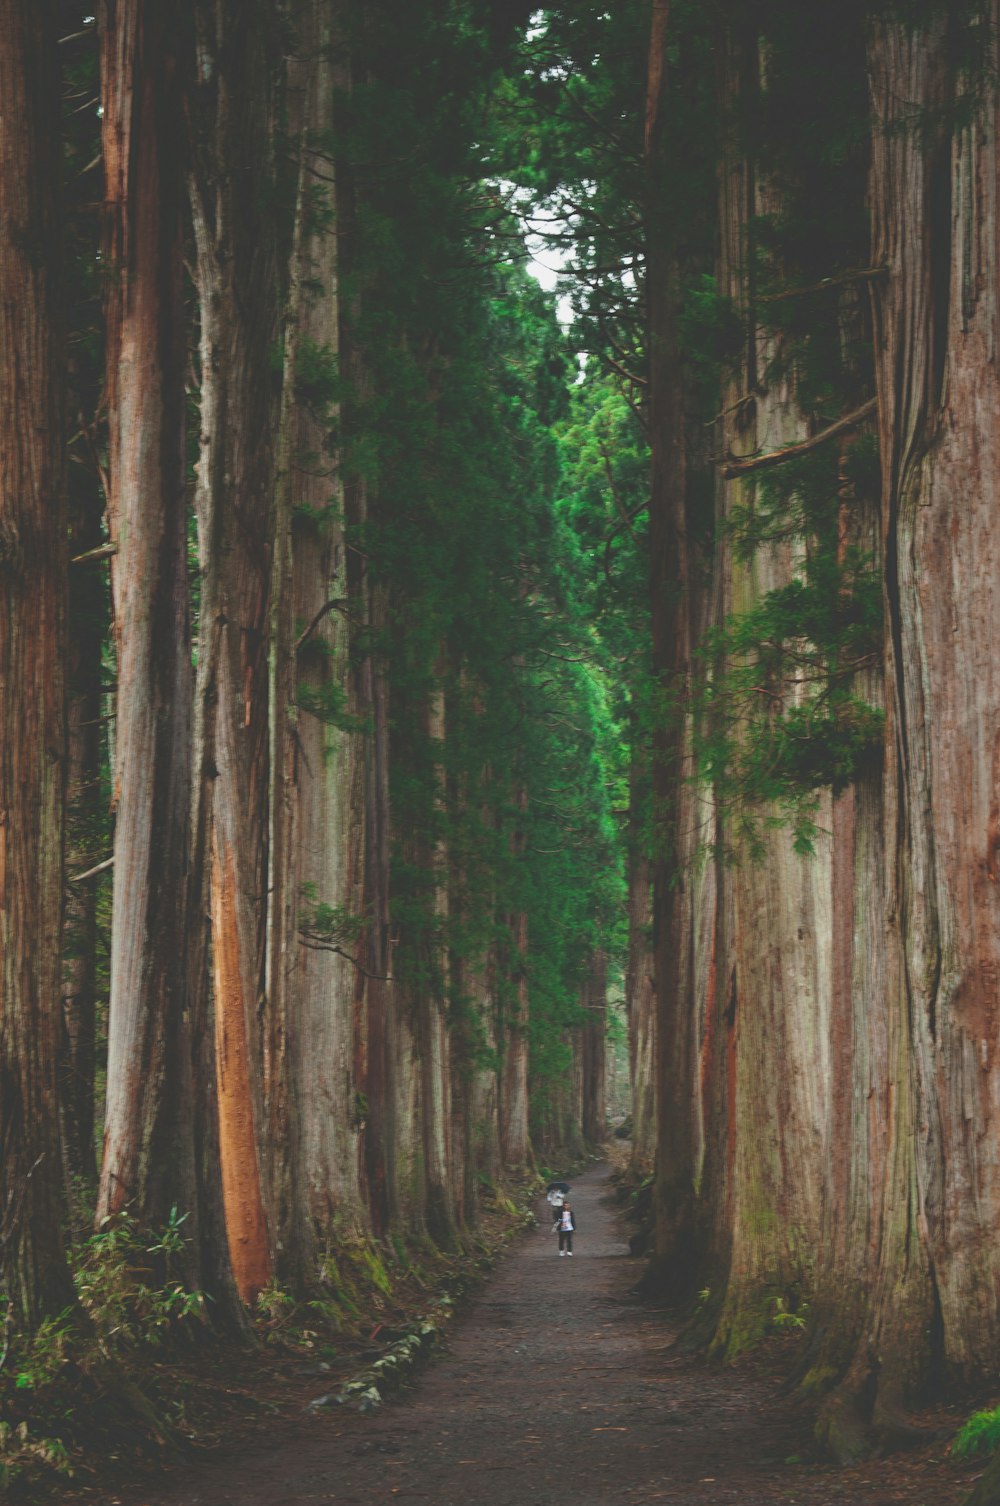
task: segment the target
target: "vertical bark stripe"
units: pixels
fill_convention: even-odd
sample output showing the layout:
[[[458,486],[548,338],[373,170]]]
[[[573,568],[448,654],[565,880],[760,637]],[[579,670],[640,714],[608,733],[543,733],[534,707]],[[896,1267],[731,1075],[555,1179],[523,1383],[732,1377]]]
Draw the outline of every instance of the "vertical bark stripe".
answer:
[[[216,830],[212,856],[212,906],[217,1088],[219,1107],[219,1134],[224,1208],[231,1265],[239,1296],[246,1304],[252,1304],[271,1276],[268,1238],[260,1185],[248,1053],[247,1023],[242,990],[235,867],[231,850],[219,851],[220,837]]]

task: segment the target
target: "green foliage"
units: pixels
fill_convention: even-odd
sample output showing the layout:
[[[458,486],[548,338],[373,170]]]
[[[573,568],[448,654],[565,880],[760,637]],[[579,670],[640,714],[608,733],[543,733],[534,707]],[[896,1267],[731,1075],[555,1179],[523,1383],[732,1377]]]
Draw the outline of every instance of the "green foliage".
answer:
[[[697,390],[699,408],[708,411],[716,404],[723,380],[746,345],[746,326],[730,298],[720,293],[715,275],[705,272],[683,288],[679,324],[680,348]]]
[[[76,1338],[76,1330],[69,1310],[43,1320],[24,1348],[13,1368],[16,1389],[38,1391],[52,1385],[66,1363],[68,1353]]]
[[[165,1226],[151,1236],[128,1214],[115,1215],[78,1247],[73,1271],[80,1301],[102,1339],[117,1351],[159,1347],[192,1319],[200,1321],[205,1317],[205,1295],[188,1289],[174,1271],[183,1254],[186,1238],[183,1227],[188,1217],[173,1208]]]
[[[34,1466],[40,1465],[57,1476],[72,1477],[73,1471],[69,1453],[62,1439],[34,1434],[25,1419],[15,1427],[6,1422],[0,1422],[0,1489],[9,1490]]]
[[[805,1329],[808,1319],[808,1303],[800,1303],[795,1306],[790,1305],[789,1301],[784,1295],[777,1295],[772,1300],[772,1307],[768,1322],[772,1330],[778,1333],[801,1331]]]
[[[883,617],[881,577],[869,555],[840,539],[839,516],[845,494],[857,501],[875,481],[871,443],[859,440],[842,467],[835,452],[821,449],[768,471],[754,490],[753,502],[735,510],[730,525],[734,551],[752,579],[759,551],[780,547],[797,549],[800,570],[786,585],[760,594],[752,604],[706,635],[694,697],[696,720],[695,747],[698,775],[734,813],[734,830],[755,848],[767,806],[792,823],[797,850],[809,851],[814,837],[815,791],[828,787],[838,794],[881,754],[884,715],[855,689],[861,673],[874,670],[880,661]]]
[[[610,389],[591,384],[601,414],[593,419],[575,399],[573,353],[555,317],[554,301],[518,265],[527,255],[507,189],[484,181],[484,156],[504,155],[508,112],[521,106],[492,69],[499,58],[491,32],[459,6],[432,15],[398,1],[365,25],[357,43],[369,63],[368,82],[344,101],[340,148],[360,167],[355,241],[344,274],[349,346],[360,352],[366,379],[337,391],[345,477],[366,487],[366,521],[348,525],[347,538],[387,603],[387,621],[365,643],[388,674],[391,754],[393,976],[414,997],[437,995],[447,1007],[455,1058],[465,1070],[500,1067],[508,1034],[521,1028],[519,985],[527,982],[531,1076],[537,1092],[565,1069],[587,957],[595,946],[619,947],[622,856],[612,804],[622,799],[621,674],[587,616],[598,597],[601,548],[612,503],[601,446],[609,453],[616,488],[631,510],[643,492],[646,454],[630,410]],[[640,640],[624,626],[641,561],[627,532],[613,543],[619,625],[608,629],[625,652]],[[489,1018],[477,982],[489,969],[495,981]],[[518,950],[516,916],[530,914],[527,950]],[[590,428],[587,455],[578,458],[574,434]],[[441,732],[430,732],[431,710],[444,719]],[[577,502],[577,478],[591,493]],[[502,50],[522,42],[508,31]]]
[[[969,1417],[959,1430],[951,1446],[951,1451],[959,1457],[969,1457],[976,1454],[993,1453],[1000,1444],[1000,1406],[994,1408],[977,1411]]]
[[[342,397],[342,388],[338,355],[335,351],[319,345],[304,337],[299,343],[296,353],[295,384],[296,396],[306,407],[320,419],[330,420],[331,411]]]

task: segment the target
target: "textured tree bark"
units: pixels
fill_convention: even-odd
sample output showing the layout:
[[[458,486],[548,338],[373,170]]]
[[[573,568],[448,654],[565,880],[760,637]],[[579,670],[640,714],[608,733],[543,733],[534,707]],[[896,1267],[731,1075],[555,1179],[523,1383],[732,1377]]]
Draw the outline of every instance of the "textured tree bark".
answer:
[[[648,1175],[653,1168],[656,1143],[655,1067],[656,1059],[656,1008],[652,938],[653,907],[651,863],[646,850],[649,843],[644,830],[644,808],[648,803],[646,781],[635,751],[630,780],[630,821],[628,869],[628,958],[625,981],[626,1012],[629,1036],[629,1067],[632,1109],[631,1174],[635,1179]]]
[[[268,806],[268,626],[273,539],[275,395],[267,374],[278,329],[273,216],[260,213],[273,173],[268,9],[261,3],[234,5],[231,0],[201,0],[194,10],[198,44],[192,196],[201,323],[201,442],[196,494],[202,586],[196,713],[198,799],[209,814],[195,817],[208,845],[220,1151],[229,1248],[237,1289],[251,1303],[274,1269],[262,1185],[263,1063],[269,1021],[258,1013],[264,989]]]
[[[297,387],[303,296],[303,239],[309,186],[302,127],[297,118],[300,98],[294,61],[289,70],[288,111],[290,136],[300,155],[284,315],[281,407],[277,430],[272,559],[267,637],[268,653],[268,753],[264,989],[262,1008],[262,1169],[270,1231],[279,1270],[297,1258],[293,1238],[296,1204],[292,1125],[293,1108],[289,1036],[295,1031],[298,886],[298,832],[295,580],[293,546],[294,469],[298,463],[299,410]]]
[[[732,962],[735,1009],[732,1154],[729,1193],[729,1273],[715,1344],[730,1356],[761,1336],[776,1298],[812,1292],[830,1152],[830,1101],[831,849],[828,837],[818,837],[812,857],[796,856],[788,828],[770,820],[780,813],[765,809],[755,813],[762,852],[748,852],[738,833],[739,817],[723,826],[735,857],[724,878],[732,887]],[[775,341],[759,330],[747,286],[748,246],[756,217],[782,215],[782,197],[744,157],[730,147],[720,173],[721,248],[718,287],[743,312],[749,331],[744,369],[723,391],[722,445],[726,454],[780,448],[804,438],[808,424],[798,405],[793,378],[768,381],[766,374],[776,362]],[[785,543],[763,545],[745,565],[726,543],[721,547],[722,615],[748,612],[766,593],[785,586],[802,571],[802,551]],[[721,112],[732,112],[735,101],[753,100],[766,58],[758,60],[755,43],[728,40],[719,61]],[[721,481],[722,539],[726,539],[736,508],[753,509],[753,479]],[[823,797],[816,821],[822,833],[830,830],[829,798]]]
[[[422,1010],[422,1049],[424,1118],[423,1131],[426,1186],[426,1220],[429,1233],[443,1247],[454,1245],[457,1237],[456,1216],[451,1177],[452,1156],[451,1043],[447,1018],[447,1001],[449,989],[447,935],[449,918],[448,849],[444,835],[437,839],[429,862],[434,884],[435,955],[430,960]],[[443,822],[447,803],[443,757],[447,733],[444,676],[446,659],[443,649],[439,657],[428,707],[427,732],[435,761],[436,813]]]
[[[829,1442],[841,1453],[854,1449],[858,1419],[884,1441],[904,1427],[900,1413],[935,1373],[968,1380],[995,1370],[1000,1192],[993,1065],[1000,916],[995,877],[998,683],[995,653],[998,449],[997,101],[987,89],[967,124],[947,125],[956,86],[945,14],[919,27],[872,23],[868,57],[873,109],[872,248],[889,275],[872,289],[882,470],[886,613],[887,740],[884,791],[886,943],[883,1007],[872,1011],[855,1048],[868,1079],[867,1130],[851,1148],[857,1162],[872,1142],[874,1171],[864,1209],[851,1205],[878,1257],[862,1288],[857,1338],[843,1382],[826,1410]],[[996,6],[984,39],[995,49]],[[838,1433],[846,1414],[846,1445],[838,1448]]]
[[[528,916],[522,909],[507,916],[510,945],[504,984],[510,998],[505,1002],[499,997],[500,1009],[497,1030],[498,1045],[502,1054],[499,1087],[500,1160],[505,1171],[526,1165],[530,1155],[528,1073],[529,1061],[528,1023],[529,998],[525,965],[528,949]],[[516,859],[524,850],[525,834],[519,825],[511,837],[512,852]],[[514,793],[514,803],[519,813],[527,810],[528,795],[522,784]]]
[[[472,898],[478,880],[467,834],[471,816],[469,809],[469,774],[464,772],[448,775],[443,792],[454,828],[460,833],[458,843],[452,843],[446,857],[447,906],[450,923],[448,967],[452,1013],[450,1036],[450,1095],[452,1108],[450,1178],[457,1223],[462,1230],[474,1229],[478,1221],[477,1083],[482,1073],[478,1060],[487,1008],[484,959],[475,952],[472,935],[477,898]],[[469,693],[460,650],[449,655],[450,672],[444,710],[448,724],[453,726],[468,715]]]
[[[60,186],[62,174],[55,5],[45,0],[1,0],[0,222],[5,226],[0,259],[0,719],[6,731],[0,749],[0,1280],[19,1327],[32,1330],[45,1316],[76,1305],[62,1239],[63,1189],[56,1076],[60,989],[66,737],[65,688],[68,541],[64,457],[64,352],[60,265]]]
[[[384,585],[373,580],[366,555],[359,548],[347,546],[345,564],[352,632],[357,631],[358,659],[354,684],[359,722],[365,729],[358,747],[359,807],[363,824],[360,863],[354,879],[360,890],[362,929],[353,950],[358,960],[354,998],[354,1054],[357,1109],[354,1117],[360,1131],[360,1178],[367,1200],[369,1222],[375,1235],[383,1234],[398,1210],[393,1159],[395,1054],[389,888],[390,883],[389,692],[383,646],[388,608]],[[363,177],[346,157],[337,175],[338,253],[346,277],[354,279],[351,297],[341,299],[341,368],[346,389],[358,405],[369,395],[371,383],[358,330],[369,295],[360,261],[359,224],[363,210]],[[344,513],[349,534],[362,537],[378,505],[366,477],[353,468],[344,475]],[[344,431],[349,442],[359,422],[353,407],[345,404]]]
[[[499,1020],[499,964],[496,941],[490,940],[481,959],[469,969],[468,993],[473,1014],[475,1039],[480,1049],[479,1059],[473,1061],[469,1086],[469,1108],[470,1178],[478,1174],[495,1183],[501,1169],[500,1146],[500,1081],[496,1064],[499,1060],[498,1024]]]
[[[95,841],[102,824],[101,760],[102,646],[107,621],[107,592],[102,570],[89,563],[75,568],[70,577],[67,673],[68,773],[66,840],[66,864],[69,874],[84,872],[95,863]],[[67,881],[65,892],[59,1075],[59,1096],[66,1163],[70,1172],[96,1183],[98,1172],[94,1140],[95,1104],[97,951],[97,884],[90,880],[78,885]],[[103,505],[96,478],[78,466],[70,478],[70,546],[73,557],[101,546]]]
[[[389,739],[387,670],[385,664],[369,649],[361,668],[361,705],[371,730],[366,749],[365,843],[365,939],[367,1047],[365,1085],[366,1116],[365,1155],[370,1214],[375,1232],[381,1234],[400,1213],[400,1193],[397,1172],[397,1152],[402,1148],[397,1126],[398,1023],[395,1012],[395,990],[391,975]],[[366,619],[370,638],[383,635],[388,621],[384,587],[365,582]]]
[[[355,1060],[356,1012],[364,981],[355,953],[359,946],[355,930],[363,908],[364,766],[363,734],[355,727],[340,727],[338,706],[356,723],[359,713],[358,691],[349,659],[351,606],[343,525],[344,491],[331,431],[336,409],[315,408],[295,395],[296,431],[287,464],[293,513],[290,521],[294,589],[293,700],[285,710],[291,732],[285,783],[294,800],[296,875],[291,899],[296,954],[286,959],[296,1008],[289,1016],[289,1047],[294,1100],[296,1261],[303,1279],[314,1277],[316,1259],[339,1231],[359,1232],[367,1221],[361,1161],[363,1114]],[[314,145],[333,130],[336,93],[347,86],[346,69],[338,62],[343,7],[335,0],[311,0],[300,15],[288,96],[298,113],[302,163],[336,179],[338,166],[326,154],[316,159]],[[340,351],[339,227],[326,228],[318,215],[300,229],[298,342],[334,355]],[[324,905],[334,917],[334,933],[317,935],[316,919]],[[326,200],[336,206],[338,184],[323,184]]]
[[[192,1125],[191,1047],[188,1028],[187,963],[192,675],[187,570],[185,414],[186,323],[182,287],[182,161],[175,144],[181,99],[175,31],[166,3],[105,0],[100,9],[104,162],[106,177],[105,261],[110,271],[106,303],[109,451],[108,512],[114,555],[112,577],[118,672],[117,733],[114,802],[116,816],[107,1089],[98,1221],[127,1207],[148,1225],[163,1222],[175,1204],[192,1218],[190,1251],[197,1248],[197,1200]]]
[[[686,453],[677,326],[678,270],[671,218],[665,192],[669,171],[669,145],[666,127],[666,53],[669,31],[669,7],[665,0],[654,0],[648,61],[645,152],[646,202],[645,206],[646,282],[649,359],[648,412],[651,444],[650,537],[650,577],[654,683],[659,705],[652,751],[654,869],[653,940],[658,1015],[657,1104],[657,1168],[654,1194],[655,1236],[653,1279],[661,1279],[679,1296],[697,1280],[695,1237],[699,1146],[695,1105],[697,1073],[697,1020],[689,987],[691,894],[682,851],[684,836],[687,677],[691,647],[688,547],[686,523]]]

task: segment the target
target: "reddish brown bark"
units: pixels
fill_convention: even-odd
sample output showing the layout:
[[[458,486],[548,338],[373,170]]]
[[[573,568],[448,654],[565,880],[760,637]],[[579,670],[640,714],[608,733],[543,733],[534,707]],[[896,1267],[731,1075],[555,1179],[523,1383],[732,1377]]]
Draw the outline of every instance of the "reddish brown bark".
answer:
[[[634,1177],[644,1177],[653,1169],[656,1141],[655,1065],[656,1061],[656,1006],[652,941],[652,870],[647,851],[648,841],[643,828],[648,797],[637,756],[633,754],[628,880],[628,960],[625,979],[625,996],[629,1041],[629,1070],[631,1090],[631,1170]]]
[[[423,1148],[426,1182],[426,1222],[433,1239],[445,1246],[454,1244],[457,1232],[451,1169],[453,1159],[451,1090],[452,1086],[451,1052],[452,1044],[448,1027],[447,1004],[449,987],[447,937],[449,917],[448,850],[444,836],[440,836],[428,856],[428,871],[434,876],[432,954],[422,1000]],[[445,656],[442,650],[436,668],[436,682],[430,690],[426,727],[434,761],[435,813],[443,825],[447,794],[442,760],[447,733],[444,684]]]
[[[61,156],[56,38],[57,7],[48,0],[1,0],[0,222],[5,226],[0,262],[0,720],[5,731],[0,746],[0,1272],[0,1279],[19,1326],[34,1328],[42,1318],[76,1302],[64,1257],[61,1221],[63,1194],[56,1079],[60,979],[65,781],[65,682],[68,553],[64,457],[64,352],[59,257]]]
[[[103,568],[90,563],[73,568],[70,580],[67,674],[67,727],[68,731],[66,857],[67,881],[65,894],[59,1078],[64,1147],[69,1170],[93,1182],[98,1174],[94,1141],[97,980],[97,881],[72,882],[72,875],[94,867],[104,814],[101,787],[101,705],[114,706],[114,696],[102,691],[102,642],[106,631],[107,591]],[[73,557],[100,546],[103,505],[95,477],[78,465],[70,496],[70,547]]]
[[[522,909],[507,916],[510,938],[505,981],[507,996],[500,1013],[497,1036],[501,1059],[498,1103],[501,1163],[505,1169],[519,1168],[527,1163],[530,1154],[528,1077],[529,1047],[527,1034],[529,1002],[526,970],[529,918]],[[525,834],[520,824],[511,837],[511,847],[515,860],[524,850]],[[519,812],[527,811],[528,795],[522,785],[515,792],[515,806]]]
[[[201,324],[201,449],[196,496],[202,585],[195,725],[198,861],[205,864],[211,851],[214,986],[217,1046],[229,1056],[218,1067],[220,1142],[230,1254],[240,1296],[251,1302],[273,1264],[269,1238],[257,1209],[263,1202],[261,1128],[264,1122],[264,1065],[270,1020],[257,1009],[264,992],[269,767],[268,650],[274,491],[275,393],[266,378],[277,333],[277,286],[273,217],[261,213],[272,171],[271,73],[268,54],[270,10],[262,3],[234,5],[230,0],[203,0],[194,8],[199,51],[193,100],[194,146],[192,193]],[[249,1234],[243,1223],[252,1208]]]
[[[667,197],[669,146],[664,102],[667,85],[668,6],[654,0],[648,63],[645,227],[647,260],[646,285],[649,361],[648,412],[651,448],[649,535],[653,669],[659,706],[652,752],[654,884],[653,943],[658,1008],[656,1233],[655,1238],[656,1269],[678,1294],[695,1281],[695,1231],[698,1143],[693,1091],[697,1073],[696,1022],[690,994],[685,918],[691,914],[682,850],[684,826],[686,683],[691,645],[686,496],[686,454],[677,325],[678,277],[674,232]]]
[[[215,1001],[217,1083],[222,1180],[230,1259],[239,1295],[251,1304],[272,1274],[256,1147],[257,1139],[252,1084],[254,1073],[244,1005],[239,911],[234,857],[218,827],[214,835],[211,883]]]
[[[997,668],[995,655],[998,452],[998,379],[997,105],[987,88],[967,125],[949,123],[957,89],[946,16],[919,26],[873,23],[868,56],[873,108],[873,259],[889,271],[872,289],[882,471],[886,610],[887,745],[884,784],[884,962],[857,1033],[852,1189],[871,1171],[864,1200],[852,1195],[853,1241],[878,1251],[863,1280],[850,1364],[824,1419],[829,1440],[839,1453],[854,1451],[862,1422],[883,1439],[898,1433],[901,1412],[935,1371],[967,1380],[994,1372],[999,1320],[996,1298],[1000,1186],[992,1064],[997,1021],[994,981],[1000,961],[1000,908],[995,881]],[[990,6],[989,47],[996,49],[996,6]]]

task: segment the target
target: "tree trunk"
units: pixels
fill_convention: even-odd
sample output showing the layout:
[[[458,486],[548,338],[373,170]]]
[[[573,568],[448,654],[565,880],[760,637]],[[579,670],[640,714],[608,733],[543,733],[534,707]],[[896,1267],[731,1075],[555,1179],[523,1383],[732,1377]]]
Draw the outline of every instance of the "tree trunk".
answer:
[[[365,982],[357,957],[364,879],[364,736],[358,727],[358,691],[351,663],[351,605],[343,524],[344,490],[331,435],[338,408],[322,397],[313,405],[295,391],[296,428],[289,466],[295,626],[293,701],[286,709],[292,735],[285,781],[294,797],[296,872],[292,897],[295,955],[286,959],[296,1007],[289,1020],[295,1135],[296,1263],[303,1277],[311,1280],[317,1259],[339,1230],[361,1231],[367,1220],[361,1155],[364,1118],[354,1055]],[[335,177],[338,169],[327,154],[316,158],[314,143],[327,139],[334,126],[336,93],[347,86],[346,70],[336,63],[343,17],[337,0],[310,0],[299,21],[296,62],[289,83],[290,101],[300,116],[300,150],[305,166]],[[320,215],[300,228],[297,325],[299,346],[332,356],[340,351],[340,251],[337,227],[324,228]],[[323,184],[323,199],[336,206],[338,184]]]
[[[443,650],[439,657],[428,706],[427,732],[434,764],[435,815],[442,828],[430,856],[429,869],[433,876],[433,955],[429,958],[428,981],[423,991],[423,1046],[424,1162],[426,1170],[427,1227],[434,1240],[443,1247],[454,1245],[457,1233],[451,1178],[452,1145],[451,1068],[451,1040],[446,1013],[449,988],[447,943],[449,919],[448,848],[443,831],[447,800],[443,760],[447,734],[444,677],[446,659]]]
[[[106,629],[106,585],[102,569],[88,562],[73,569],[70,579],[67,675],[68,767],[66,858],[68,875],[86,871],[105,855],[98,849],[104,821],[101,781],[102,644]],[[94,1141],[97,983],[97,898],[100,886],[92,879],[76,885],[69,877],[65,889],[59,1080],[63,1138],[68,1170],[94,1183],[98,1174]],[[95,476],[78,465],[71,473],[70,510],[70,548],[74,556],[101,546],[103,505]]]
[[[644,830],[648,800],[638,752],[633,750],[630,790],[628,877],[628,958],[625,981],[626,1014],[628,1023],[632,1129],[630,1167],[633,1178],[645,1177],[653,1169],[656,1141],[655,1065],[656,1061],[656,1008],[652,938],[652,866],[647,852],[648,844]]]
[[[220,1154],[229,1251],[237,1287],[244,1302],[252,1302],[273,1271],[262,1181],[263,1058],[268,1021],[258,1014],[264,988],[268,807],[268,629],[273,530],[275,406],[273,384],[266,379],[277,334],[274,216],[260,212],[273,178],[267,8],[258,0],[237,6],[230,0],[201,0],[196,8],[198,71],[192,188],[201,324],[201,448],[196,495],[202,586],[196,715],[199,793],[210,814],[198,823],[208,845]]]
[[[831,851],[828,837],[819,835],[812,856],[796,855],[791,834],[779,811],[765,807],[750,813],[758,832],[752,851],[739,835],[742,810],[726,825],[734,859],[726,874],[733,888],[732,935],[735,999],[734,1149],[730,1187],[730,1267],[716,1345],[729,1356],[761,1337],[776,1300],[812,1292],[830,1152],[829,1053],[831,917]],[[758,217],[781,218],[783,196],[745,159],[731,149],[720,177],[721,256],[718,287],[744,313],[750,333],[743,372],[723,390],[722,446],[724,453],[779,449],[806,436],[808,423],[798,404],[794,377],[769,378],[767,372],[779,365],[776,338],[760,330],[745,267],[753,257],[752,228]],[[723,617],[750,612],[766,593],[779,590],[804,572],[804,546],[780,542],[761,545],[745,565],[728,544],[720,549]],[[766,58],[758,58],[755,37],[743,47],[729,40],[720,69],[720,106],[723,114],[749,98],[753,108]],[[723,481],[721,537],[726,539],[738,510],[753,513],[755,479]],[[822,795],[816,821],[822,834],[830,829],[829,796]]]
[[[500,1061],[498,983],[499,967],[496,942],[491,939],[487,943],[483,954],[469,970],[468,994],[473,1023],[474,1039],[478,1045],[478,1061],[474,1056],[469,1087],[469,1115],[470,1177],[479,1175],[494,1183],[501,1171],[500,1080],[498,1065]]]
[[[879,1256],[860,1293],[861,1319],[850,1365],[826,1419],[849,1405],[883,1440],[899,1432],[901,1411],[936,1374],[967,1381],[995,1373],[1000,1183],[992,1077],[997,1008],[994,983],[1000,963],[1000,902],[996,883],[998,746],[995,711],[1000,697],[994,642],[998,590],[991,562],[1000,544],[995,502],[1000,473],[995,417],[1000,399],[998,380],[997,120],[995,99],[987,88],[967,124],[949,124],[956,88],[947,16],[915,28],[880,19],[869,28],[869,67],[873,106],[873,263],[888,267],[887,277],[872,288],[882,474],[887,640],[887,741],[884,832],[887,957],[884,992],[856,1046],[868,1082],[867,1129],[851,1147],[853,1161],[869,1154],[874,1168],[864,1209],[851,1205]],[[990,62],[995,67],[996,6],[990,6]]]
[[[465,771],[445,778],[444,794],[452,830],[457,837],[447,853],[446,880],[447,885],[449,1002],[451,1013],[450,1046],[450,1096],[452,1105],[450,1179],[457,1222],[462,1229],[473,1229],[478,1221],[477,1140],[477,1084],[482,1070],[477,1060],[487,1014],[484,959],[477,951],[474,937],[476,912],[482,898],[475,890],[480,877],[474,866],[470,837],[469,774]],[[449,684],[445,702],[446,723],[459,729],[459,738],[470,710],[469,691],[460,653],[451,654]]]
[[[106,300],[109,455],[108,511],[114,555],[112,577],[118,672],[116,770],[113,802],[116,814],[106,1114],[97,1219],[101,1220],[127,1207],[148,1226],[165,1221],[173,1205],[197,1220],[192,1119],[191,1047],[188,1026],[187,965],[192,671],[187,572],[185,397],[186,325],[182,286],[182,165],[175,142],[180,107],[179,73],[171,16],[164,0],[105,0],[101,7],[103,136],[107,214],[104,257],[110,276]]]
[[[497,1035],[501,1059],[499,1097],[500,1160],[505,1171],[526,1165],[530,1155],[528,1075],[529,1059],[528,1020],[529,1001],[526,968],[528,948],[528,916],[522,909],[507,916],[510,939],[508,962],[502,986],[505,997],[501,996]],[[514,804],[519,813],[518,824],[511,838],[511,848],[515,861],[523,854],[526,838],[523,828],[523,814],[527,809],[528,795],[522,785],[515,792]]]
[[[589,962],[583,997],[588,1019],[579,1032],[582,1074],[582,1087],[580,1111],[580,1126],[584,1142],[593,1149],[603,1145],[607,1136],[606,1071],[607,995],[607,958],[603,950],[598,950]]]
[[[62,1238],[63,1190],[56,1077],[59,1019],[66,751],[65,688],[67,597],[67,530],[64,453],[64,352],[60,265],[60,187],[62,172],[56,34],[57,8],[46,0],[0,0],[0,98],[0,221],[5,226],[0,258],[0,652],[0,718],[6,731],[0,751],[0,1085],[0,1279],[19,1326],[31,1331],[45,1317],[75,1303]]]
[[[397,1130],[396,1111],[397,1035],[394,1016],[395,991],[390,973],[392,950],[390,939],[390,840],[388,697],[386,666],[370,652],[362,668],[362,705],[373,731],[367,743],[365,891],[368,1042],[366,1088],[367,1113],[366,1146],[368,1189],[371,1216],[376,1232],[383,1233],[399,1211],[399,1194],[396,1173]],[[377,586],[369,591],[369,633],[374,637],[386,629],[384,588]]]
[[[694,1099],[697,1068],[697,1024],[689,985],[691,893],[683,855],[688,669],[691,645],[686,498],[686,454],[677,325],[679,290],[674,234],[667,188],[670,169],[666,123],[669,8],[667,0],[652,0],[645,130],[645,182],[646,287],[649,360],[648,412],[651,449],[649,549],[654,690],[659,706],[652,751],[654,872],[653,937],[658,1019],[655,1271],[676,1295],[692,1287],[697,1279],[695,1246],[696,1194],[699,1149]]]

